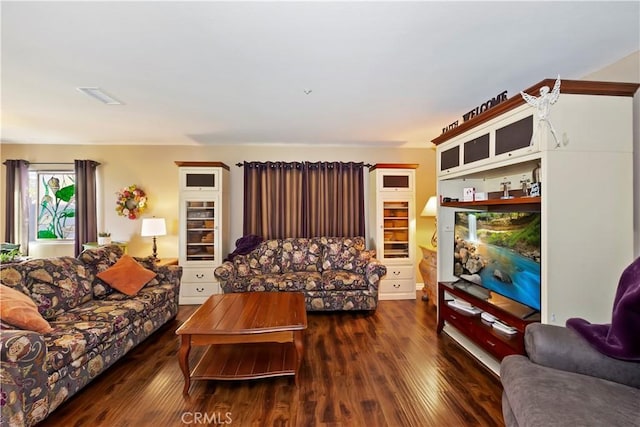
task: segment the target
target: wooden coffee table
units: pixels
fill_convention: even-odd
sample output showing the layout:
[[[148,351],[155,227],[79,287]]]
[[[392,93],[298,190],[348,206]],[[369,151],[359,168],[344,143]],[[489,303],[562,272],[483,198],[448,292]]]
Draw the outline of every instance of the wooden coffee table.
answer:
[[[176,334],[181,336],[181,345],[178,355],[179,363],[185,379],[183,394],[188,395],[191,380],[219,380],[264,378],[278,376],[293,375],[296,382],[303,355],[303,331],[307,326],[307,320],[303,293],[294,292],[249,292],[213,295],[192,314],[187,321],[177,329]],[[210,346],[192,372],[189,366],[189,354],[192,346]]]

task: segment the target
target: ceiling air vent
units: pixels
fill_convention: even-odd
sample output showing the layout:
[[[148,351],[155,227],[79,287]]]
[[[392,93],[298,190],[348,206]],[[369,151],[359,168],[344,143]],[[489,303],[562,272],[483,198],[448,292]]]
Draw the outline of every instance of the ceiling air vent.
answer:
[[[100,101],[105,104],[110,105],[123,105],[124,103],[120,101],[108,94],[104,92],[101,88],[97,87],[78,87],[77,90]]]

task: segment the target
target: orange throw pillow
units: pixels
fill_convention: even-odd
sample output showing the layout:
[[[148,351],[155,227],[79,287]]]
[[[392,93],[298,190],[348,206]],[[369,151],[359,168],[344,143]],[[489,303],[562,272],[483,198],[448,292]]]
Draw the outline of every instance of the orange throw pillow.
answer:
[[[53,329],[47,321],[42,316],[39,312],[35,302],[28,296],[17,290],[7,286],[0,284],[0,318],[5,322],[21,329],[44,333],[53,331]]]
[[[132,296],[136,295],[141,288],[156,276],[156,273],[141,266],[137,261],[125,253],[115,264],[106,270],[97,274],[97,277],[104,281],[113,288],[127,295]]]

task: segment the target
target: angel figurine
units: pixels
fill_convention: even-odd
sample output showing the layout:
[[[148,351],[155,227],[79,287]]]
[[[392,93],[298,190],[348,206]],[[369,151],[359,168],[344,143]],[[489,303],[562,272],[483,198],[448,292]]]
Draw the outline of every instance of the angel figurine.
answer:
[[[520,93],[527,104],[537,109],[539,121],[538,122],[538,129],[544,121],[547,123],[556,143],[556,148],[560,146],[555,130],[549,118],[550,105],[556,104],[560,94],[560,77],[559,74],[552,90],[547,86],[540,87],[540,96],[536,97],[528,94],[521,91]],[[532,145],[535,135],[535,130],[532,136],[531,143]]]

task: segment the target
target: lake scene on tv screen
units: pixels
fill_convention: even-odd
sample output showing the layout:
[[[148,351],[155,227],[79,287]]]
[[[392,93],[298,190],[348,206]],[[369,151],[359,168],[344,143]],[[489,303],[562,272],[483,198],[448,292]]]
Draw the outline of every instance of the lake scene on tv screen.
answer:
[[[476,212],[456,212],[454,231],[454,276],[481,286],[506,297],[512,299],[536,310],[540,310],[541,275],[540,258],[540,225],[541,217],[539,212],[520,212],[498,213]]]

